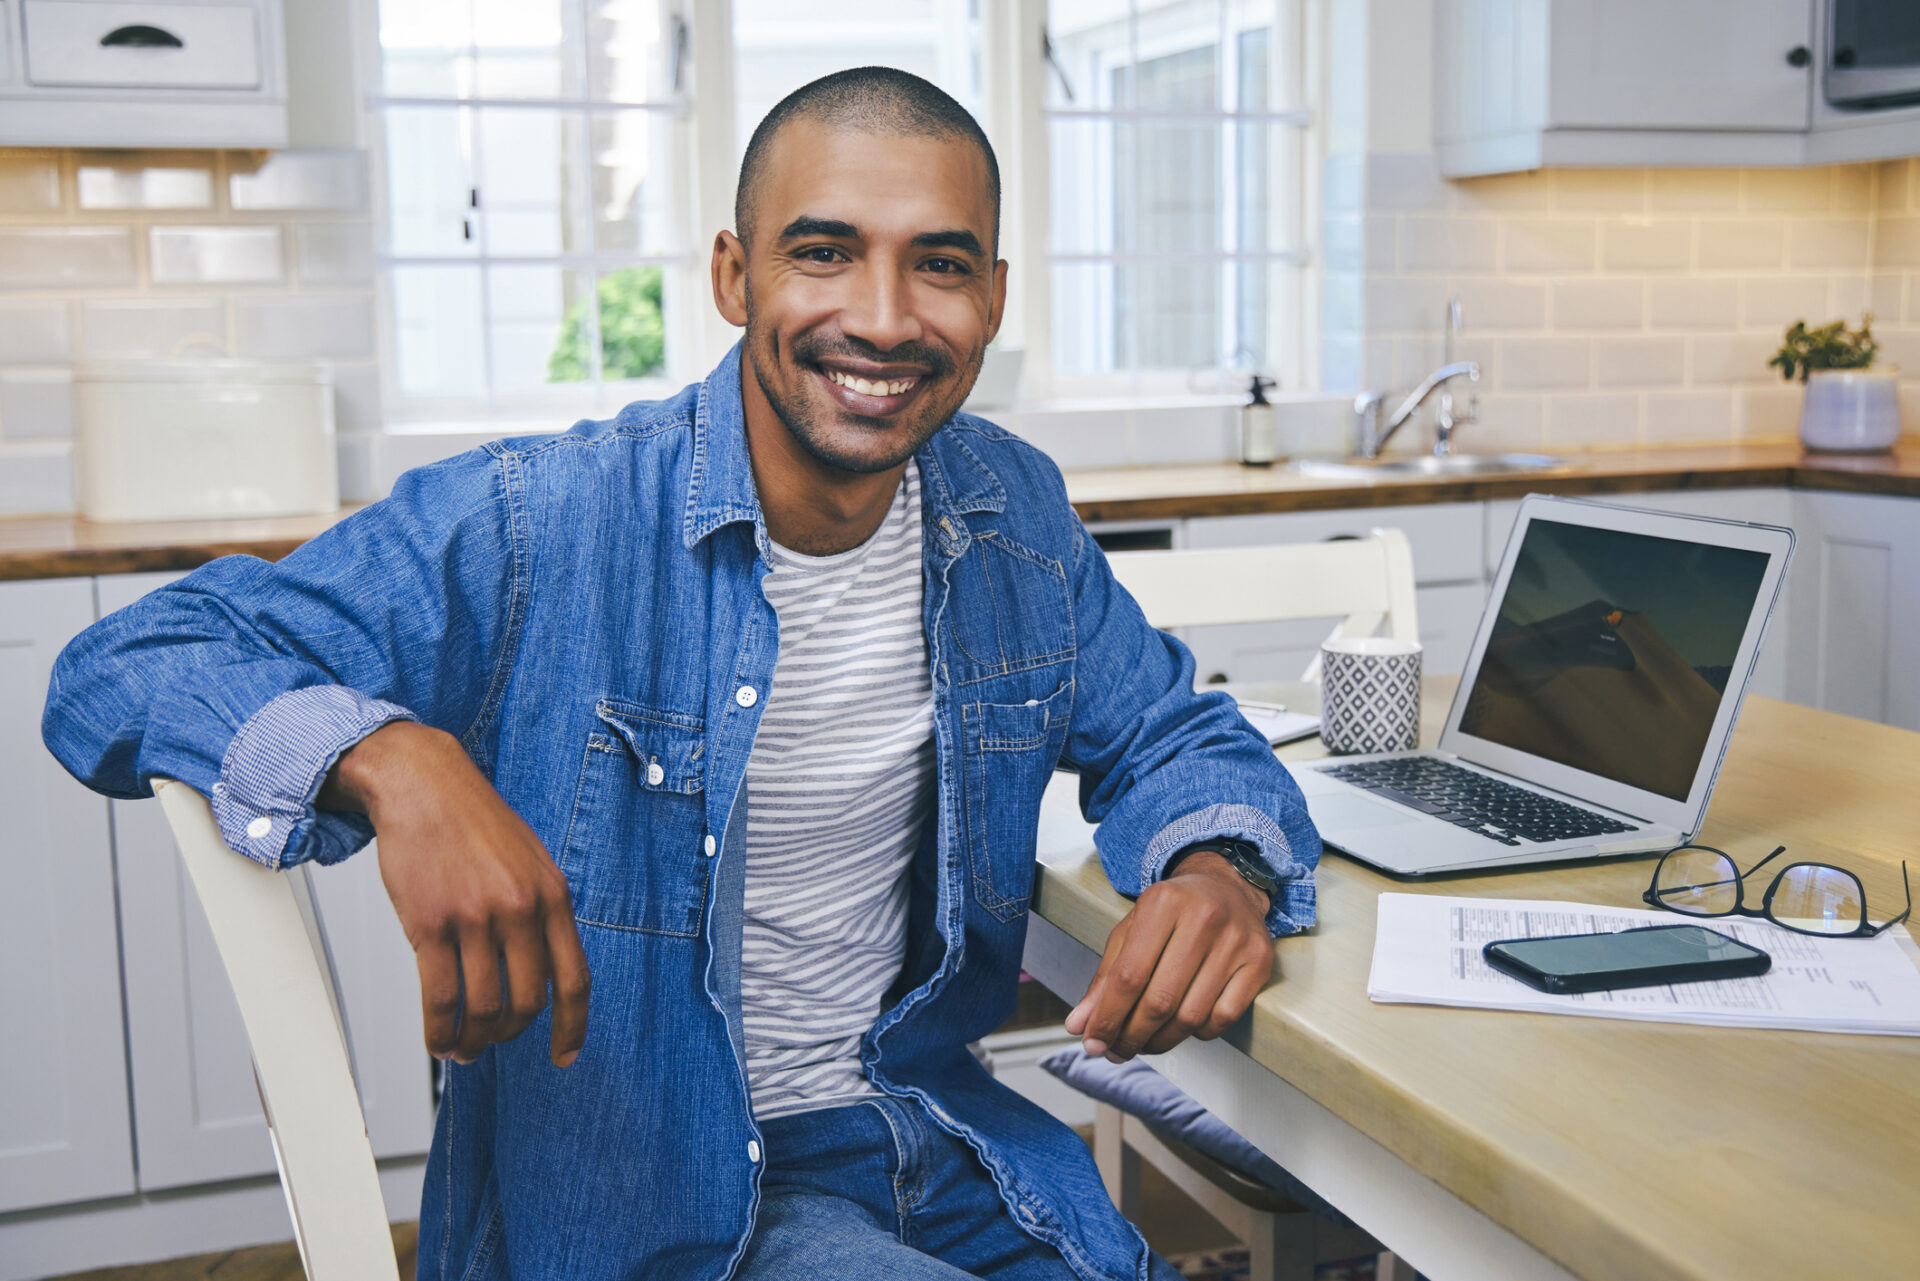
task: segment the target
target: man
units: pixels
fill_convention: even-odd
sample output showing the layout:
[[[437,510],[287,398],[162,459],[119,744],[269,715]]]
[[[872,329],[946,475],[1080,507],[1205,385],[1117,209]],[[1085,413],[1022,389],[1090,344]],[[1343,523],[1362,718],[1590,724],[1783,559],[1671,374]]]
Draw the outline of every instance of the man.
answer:
[[[1147,625],[1068,506],[1056,467],[1006,432],[958,412],[1002,315],[1007,264],[996,260],[999,179],[988,141],[957,103],[915,76],[871,67],[818,80],[781,103],[758,128],[742,166],[734,233],[715,239],[715,303],[747,336],[702,385],[552,438],[502,442],[403,476],[392,494],[275,564],[229,556],[94,626],[57,663],[43,729],[51,750],[90,787],[128,797],[171,775],[206,791],[233,847],[272,866],[343,859],[377,830],[382,875],[419,961],[429,1050],[450,1060],[426,1178],[420,1274],[448,1278],[1142,1278],[1167,1271],[1108,1202],[1085,1148],[1071,1132],[988,1076],[966,1048],[1010,1013],[1032,883],[1038,804],[1056,764],[1077,770],[1111,882],[1137,898],[1068,1027],[1116,1059],[1219,1033],[1243,1013],[1271,969],[1270,936],[1311,924],[1317,840],[1296,789],[1223,694],[1195,695],[1188,651]]]

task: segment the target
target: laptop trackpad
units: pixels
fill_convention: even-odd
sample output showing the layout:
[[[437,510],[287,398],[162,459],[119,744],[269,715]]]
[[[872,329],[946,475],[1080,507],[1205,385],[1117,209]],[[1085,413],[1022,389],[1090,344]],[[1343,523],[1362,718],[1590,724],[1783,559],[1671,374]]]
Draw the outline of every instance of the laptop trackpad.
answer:
[[[1312,798],[1309,803],[1310,815],[1319,828],[1346,831],[1418,822],[1425,816],[1399,806],[1351,795],[1331,795]]]

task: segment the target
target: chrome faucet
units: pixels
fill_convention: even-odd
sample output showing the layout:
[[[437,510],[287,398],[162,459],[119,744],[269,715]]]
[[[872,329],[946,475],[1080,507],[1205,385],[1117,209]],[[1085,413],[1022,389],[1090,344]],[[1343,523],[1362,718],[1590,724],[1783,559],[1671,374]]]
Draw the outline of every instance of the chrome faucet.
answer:
[[[1462,328],[1462,309],[1458,298],[1449,300],[1442,366],[1431,374],[1401,405],[1383,427],[1380,421],[1385,392],[1365,392],[1356,397],[1354,409],[1358,423],[1358,446],[1361,457],[1375,458],[1387,442],[1414,412],[1438,389],[1441,393],[1435,419],[1435,442],[1433,452],[1437,457],[1451,454],[1452,435],[1457,425],[1476,421],[1478,400],[1470,399],[1465,414],[1455,415],[1451,379],[1464,375],[1470,382],[1480,381],[1478,362],[1453,360],[1455,338]]]

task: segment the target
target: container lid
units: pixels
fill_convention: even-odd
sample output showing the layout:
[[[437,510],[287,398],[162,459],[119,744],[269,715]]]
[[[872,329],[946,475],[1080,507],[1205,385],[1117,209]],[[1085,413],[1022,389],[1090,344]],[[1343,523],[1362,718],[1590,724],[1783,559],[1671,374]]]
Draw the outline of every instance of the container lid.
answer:
[[[96,361],[77,363],[72,370],[75,383],[269,384],[331,384],[334,378],[330,362],[311,360],[266,360],[190,358]]]

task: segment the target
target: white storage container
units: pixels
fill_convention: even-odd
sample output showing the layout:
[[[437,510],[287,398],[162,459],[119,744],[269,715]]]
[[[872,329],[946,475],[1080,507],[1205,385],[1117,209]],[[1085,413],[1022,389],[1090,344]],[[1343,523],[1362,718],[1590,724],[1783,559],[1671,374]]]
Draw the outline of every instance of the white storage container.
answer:
[[[323,363],[180,359],[82,364],[75,368],[76,435],[75,460],[80,511],[88,519],[107,521],[305,514],[334,511],[339,505],[331,367]]]

